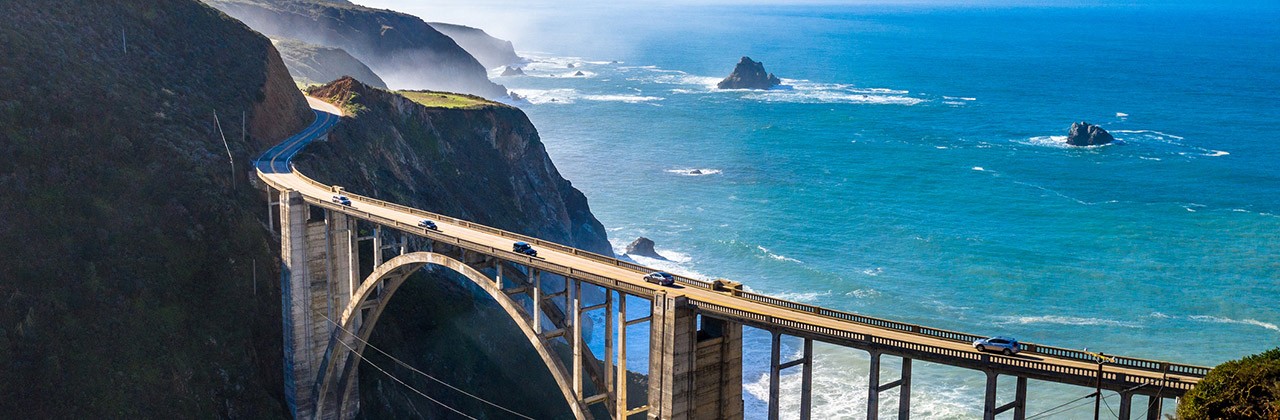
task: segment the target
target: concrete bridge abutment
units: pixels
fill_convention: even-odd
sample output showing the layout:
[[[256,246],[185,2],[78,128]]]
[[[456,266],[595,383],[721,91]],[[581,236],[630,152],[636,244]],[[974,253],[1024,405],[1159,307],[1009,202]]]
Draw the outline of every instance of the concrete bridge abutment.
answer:
[[[699,317],[683,296],[670,296],[665,290],[654,295],[650,336],[649,406],[648,419],[743,419],[742,380],[742,324],[703,316],[699,327]]]

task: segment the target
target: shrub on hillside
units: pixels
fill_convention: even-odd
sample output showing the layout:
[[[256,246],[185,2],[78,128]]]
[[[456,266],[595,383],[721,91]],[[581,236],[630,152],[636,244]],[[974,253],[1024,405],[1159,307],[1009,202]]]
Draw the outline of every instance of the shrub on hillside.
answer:
[[[1229,361],[1216,367],[1194,388],[1183,397],[1177,411],[1178,418],[1188,420],[1213,419],[1256,419],[1275,420],[1280,419],[1280,347],[1255,355],[1248,356],[1240,360]]]

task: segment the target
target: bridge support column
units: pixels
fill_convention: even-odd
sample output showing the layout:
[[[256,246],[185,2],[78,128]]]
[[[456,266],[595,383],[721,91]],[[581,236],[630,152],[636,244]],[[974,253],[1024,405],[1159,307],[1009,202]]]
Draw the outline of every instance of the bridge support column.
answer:
[[[1025,412],[1026,400],[1027,379],[1024,377],[1016,377],[1016,388],[1014,400],[1004,405],[996,406],[997,400],[997,394],[998,374],[993,371],[986,371],[987,378],[986,383],[986,389],[984,409],[984,414],[983,418],[986,420],[992,420],[998,415],[1009,410],[1014,410],[1014,420],[1024,420],[1026,416]]]
[[[1132,392],[1120,392],[1120,404],[1118,416],[1118,420],[1130,420],[1131,418]]]
[[[330,404],[317,412],[317,382],[325,370],[325,363],[341,363],[327,358],[331,338],[338,337],[349,342],[354,340],[339,332],[336,323],[350,300],[357,281],[354,271],[358,269],[354,232],[355,221],[343,214],[308,205],[297,191],[281,192],[280,206],[282,261],[282,304],[284,327],[285,394],[287,403],[295,418],[349,418],[354,416],[359,404],[355,398],[345,398],[342,408],[333,403],[339,398],[325,398]],[[358,395],[353,384],[350,395]]]
[[[911,374],[912,359],[902,358],[901,372],[899,379],[888,383],[880,383],[880,369],[882,353],[876,350],[870,350],[870,363],[868,393],[867,414],[867,419],[879,419],[879,396],[882,392],[899,387],[898,418],[902,420],[909,419]]]
[[[702,317],[702,330],[697,329],[698,318],[683,296],[670,297],[663,291],[654,296],[652,312],[648,419],[741,419],[743,415],[741,360],[741,324],[706,317]]]
[[[1147,420],[1160,420],[1163,409],[1163,397],[1159,395],[1149,396],[1147,413],[1146,416]]]

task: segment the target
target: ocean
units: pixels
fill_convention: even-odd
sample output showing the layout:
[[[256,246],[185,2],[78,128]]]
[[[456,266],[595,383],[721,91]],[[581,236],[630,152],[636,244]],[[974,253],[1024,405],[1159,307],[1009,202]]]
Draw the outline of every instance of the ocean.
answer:
[[[1024,341],[1210,366],[1280,345],[1280,26],[1276,7],[1183,7],[719,6],[591,9],[549,20],[542,37],[514,41],[529,59],[525,76],[493,78],[527,98],[520,106],[532,118],[560,172],[586,194],[619,254],[638,235],[652,238],[669,262],[637,257],[636,261],[692,276],[740,280],[752,291],[868,315],[979,334],[1014,336]],[[819,345],[815,373],[815,419],[865,417],[867,355],[859,351]],[[912,417],[954,420],[981,416],[984,375],[975,371],[916,363]],[[747,417],[763,418],[768,386],[768,333],[749,329],[744,346]],[[713,88],[744,54],[764,63],[785,85],[769,91],[723,91]],[[1037,414],[1091,391],[1032,381],[1028,414]],[[1109,146],[1066,147],[1065,135],[1074,120],[1099,124],[1119,139]],[[799,371],[783,374],[783,412],[797,417]],[[1092,401],[1052,414],[1056,418],[1091,417]],[[642,331],[634,331],[632,357],[647,355]],[[884,393],[881,414],[894,414],[895,392]],[[896,365],[886,362],[884,381],[897,378]],[[798,355],[800,342],[791,339],[783,353]],[[1000,383],[1008,396],[1012,380]],[[1107,410],[1119,402],[1111,393]]]

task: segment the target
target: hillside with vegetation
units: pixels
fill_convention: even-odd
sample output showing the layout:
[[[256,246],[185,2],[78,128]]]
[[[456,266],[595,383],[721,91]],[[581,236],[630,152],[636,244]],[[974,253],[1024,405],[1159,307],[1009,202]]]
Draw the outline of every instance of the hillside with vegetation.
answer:
[[[326,83],[345,76],[349,76],[375,87],[386,88],[385,82],[366,65],[342,49],[310,44],[294,40],[273,39],[272,42],[276,47],[295,82],[303,86]]]
[[[451,38],[487,68],[491,69],[502,66],[520,64],[525,60],[516,54],[512,42],[494,37],[481,29],[467,26],[438,22],[429,22],[430,26]]]
[[[1177,413],[1180,420],[1241,419],[1274,420],[1280,419],[1280,347],[1262,353],[1223,363],[1215,368],[1180,400]]]
[[[0,3],[0,76],[8,87],[0,91],[0,229],[0,395],[0,413],[12,418],[63,418],[282,417],[278,247],[263,225],[267,208],[250,184],[250,161],[261,149],[306,126],[313,117],[269,41],[244,25],[194,0],[10,0]]]
[[[369,8],[348,3],[318,0],[204,0],[209,4],[244,22],[256,30],[275,38],[292,39],[323,46],[343,49],[367,65],[389,85],[398,89],[427,89],[474,94],[490,98],[507,96],[506,88],[488,80],[485,67],[449,37],[441,33],[416,16],[393,11]]]

